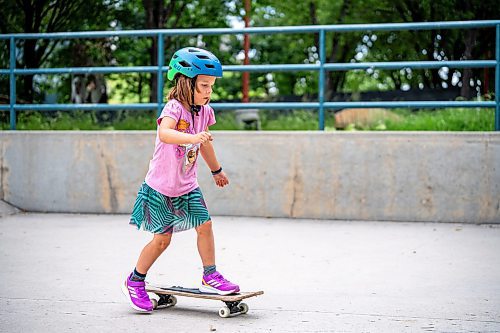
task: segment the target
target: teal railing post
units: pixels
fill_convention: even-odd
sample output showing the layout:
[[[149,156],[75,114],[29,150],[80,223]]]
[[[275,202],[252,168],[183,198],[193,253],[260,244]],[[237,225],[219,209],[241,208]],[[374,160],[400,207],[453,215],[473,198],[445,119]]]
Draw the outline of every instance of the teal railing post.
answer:
[[[16,65],[16,54],[15,41],[15,37],[10,37],[10,64],[9,69],[10,91],[9,101],[10,107],[10,129],[15,131],[16,127],[16,114],[14,106],[16,102],[16,81],[14,72]]]
[[[163,73],[162,69],[164,65],[164,35],[160,32],[157,38],[158,38],[158,63],[157,86],[157,114],[159,117],[162,111],[163,97],[164,86]]]
[[[319,79],[318,95],[319,103],[319,130],[324,130],[325,125],[324,104],[323,106],[324,100],[324,90],[325,74],[324,65],[326,61],[325,56],[326,52],[325,47],[325,30],[321,28],[319,38],[319,56],[320,60]]]
[[[496,57],[495,80],[495,100],[496,104],[495,117],[495,130],[500,132],[500,24],[497,24],[496,27]]]

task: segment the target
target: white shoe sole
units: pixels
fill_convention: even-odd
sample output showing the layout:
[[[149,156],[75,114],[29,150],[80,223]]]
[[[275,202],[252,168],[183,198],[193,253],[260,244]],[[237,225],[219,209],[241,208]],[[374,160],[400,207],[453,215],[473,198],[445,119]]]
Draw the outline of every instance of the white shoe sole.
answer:
[[[232,294],[237,292],[236,290],[224,291],[219,290],[209,286],[201,285],[199,288],[200,292],[215,293],[223,296]]]
[[[126,285],[126,281],[121,285],[121,289],[127,300],[133,309],[139,312],[148,313],[154,312],[152,310],[150,311],[140,308],[133,303],[130,296],[128,289]]]

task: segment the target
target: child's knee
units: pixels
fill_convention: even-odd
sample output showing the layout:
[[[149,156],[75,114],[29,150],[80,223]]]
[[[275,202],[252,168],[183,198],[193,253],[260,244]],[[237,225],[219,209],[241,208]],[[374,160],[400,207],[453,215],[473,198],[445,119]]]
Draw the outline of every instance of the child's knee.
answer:
[[[169,245],[171,241],[171,235],[155,235],[153,241],[155,245],[159,250],[164,251]]]
[[[196,228],[198,235],[202,235],[207,234],[212,232],[212,222],[213,221],[209,220]]]

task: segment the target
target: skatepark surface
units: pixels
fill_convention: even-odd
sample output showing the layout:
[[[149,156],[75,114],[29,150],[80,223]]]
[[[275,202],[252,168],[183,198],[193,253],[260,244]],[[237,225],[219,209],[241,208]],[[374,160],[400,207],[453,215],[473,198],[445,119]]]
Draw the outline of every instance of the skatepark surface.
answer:
[[[133,311],[121,293],[120,286],[129,272],[134,268],[138,255],[151,236],[128,225],[128,215],[93,215],[28,213],[0,214],[0,332],[311,332],[500,332],[500,226],[445,223],[414,223],[251,218],[247,217],[213,217],[216,245],[217,267],[227,278],[239,284],[243,291],[263,290],[266,294],[246,300],[250,310],[247,314],[231,318],[220,318],[217,313],[223,302],[181,297],[175,307],[157,310],[151,314],[140,314]],[[196,234],[193,230],[175,234],[170,246],[150,270],[147,278],[150,283],[196,287],[200,282],[202,270],[196,246]]]

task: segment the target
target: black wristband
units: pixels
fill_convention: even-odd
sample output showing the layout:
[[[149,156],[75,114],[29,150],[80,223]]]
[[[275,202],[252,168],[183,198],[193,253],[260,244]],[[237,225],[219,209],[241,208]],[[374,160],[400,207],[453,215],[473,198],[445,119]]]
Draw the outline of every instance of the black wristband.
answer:
[[[215,171],[211,171],[211,172],[213,176],[218,174],[222,172],[222,167],[219,168],[219,169]]]

